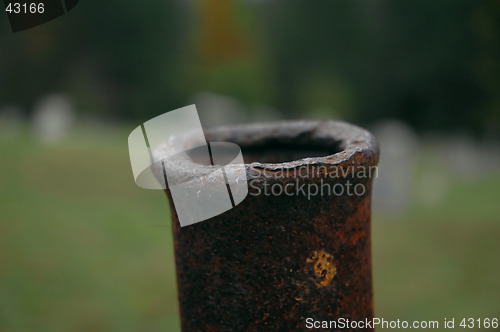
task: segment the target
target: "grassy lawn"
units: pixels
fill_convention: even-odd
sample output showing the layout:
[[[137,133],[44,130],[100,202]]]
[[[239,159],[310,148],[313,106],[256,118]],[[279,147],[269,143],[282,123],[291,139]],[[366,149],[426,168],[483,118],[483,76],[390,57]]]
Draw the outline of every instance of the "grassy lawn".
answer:
[[[27,131],[10,140],[0,140],[0,331],[178,331],[179,325],[168,202],[163,192],[143,190],[134,185],[129,163],[127,145],[128,128],[118,128],[107,132],[79,130],[63,142],[47,145],[39,143]],[[389,319],[433,319],[473,317],[500,317],[500,209],[497,191],[500,186],[500,173],[474,183],[454,181],[451,194],[440,206],[429,209],[414,205],[406,216],[397,218],[375,215],[373,222],[373,238],[375,301],[377,316]]]

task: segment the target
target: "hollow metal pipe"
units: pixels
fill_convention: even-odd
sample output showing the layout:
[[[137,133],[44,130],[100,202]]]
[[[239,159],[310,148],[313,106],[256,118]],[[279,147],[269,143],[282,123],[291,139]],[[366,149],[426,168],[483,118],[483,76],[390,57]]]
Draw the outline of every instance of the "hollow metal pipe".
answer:
[[[245,200],[231,210],[205,221],[185,227],[179,225],[174,204],[171,204],[179,301],[183,331],[306,331],[306,318],[317,320],[335,320],[341,318],[352,320],[372,319],[373,313],[370,226],[370,206],[372,181],[375,176],[379,153],[375,138],[364,129],[339,121],[296,121],[220,128],[207,132],[207,141],[224,141],[237,143],[243,151],[249,193]],[[172,166],[178,168],[170,171],[197,174],[204,166],[190,161]],[[188,146],[188,140],[176,142]],[[173,202],[168,187],[166,193]]]

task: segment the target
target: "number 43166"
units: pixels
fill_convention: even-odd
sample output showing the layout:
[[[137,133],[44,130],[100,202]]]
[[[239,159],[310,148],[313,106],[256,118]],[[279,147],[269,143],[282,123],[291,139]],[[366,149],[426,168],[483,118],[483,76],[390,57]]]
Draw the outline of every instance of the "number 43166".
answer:
[[[464,318],[459,325],[463,328],[494,328],[494,329],[498,328],[499,324],[497,317],[492,319],[486,318],[482,320],[480,318],[476,319],[472,318],[468,318],[468,319]]]
[[[27,13],[36,14],[36,13],[40,14],[44,12],[44,4],[42,3],[28,3],[30,4],[24,3],[9,3],[6,8],[6,12],[10,13],[19,14],[29,14]]]

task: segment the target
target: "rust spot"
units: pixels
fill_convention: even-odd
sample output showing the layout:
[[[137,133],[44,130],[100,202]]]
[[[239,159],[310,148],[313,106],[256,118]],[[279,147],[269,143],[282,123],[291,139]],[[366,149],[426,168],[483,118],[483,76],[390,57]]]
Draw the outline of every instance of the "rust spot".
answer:
[[[337,273],[337,269],[334,263],[334,257],[330,254],[323,250],[315,251],[306,259],[306,263],[312,263],[314,264],[313,268],[315,281],[316,286],[319,288],[327,286],[333,279]]]

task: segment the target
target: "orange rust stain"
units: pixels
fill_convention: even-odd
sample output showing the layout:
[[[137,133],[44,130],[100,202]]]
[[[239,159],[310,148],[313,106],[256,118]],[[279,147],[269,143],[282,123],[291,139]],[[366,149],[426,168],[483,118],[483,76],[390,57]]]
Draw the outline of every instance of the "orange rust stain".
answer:
[[[333,279],[337,273],[337,269],[334,263],[334,257],[330,254],[323,250],[314,251],[306,261],[306,263],[314,263],[313,269],[315,278],[315,283],[318,288],[324,287],[328,285]]]

